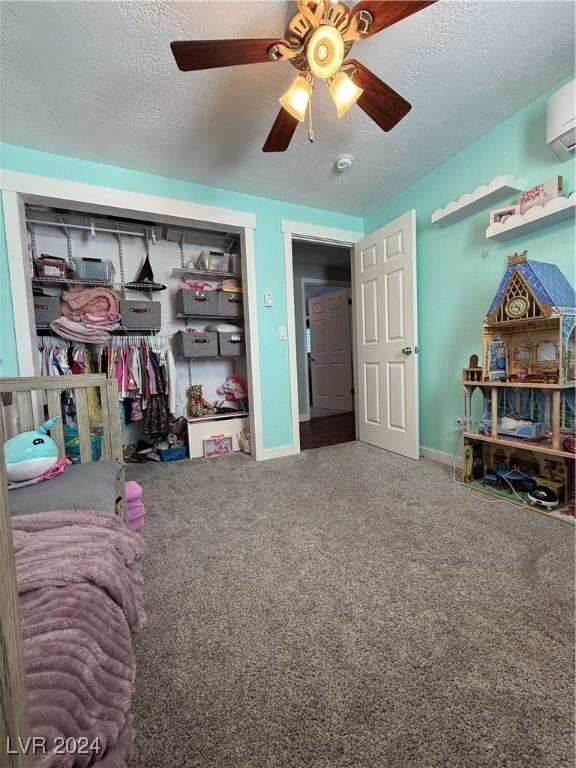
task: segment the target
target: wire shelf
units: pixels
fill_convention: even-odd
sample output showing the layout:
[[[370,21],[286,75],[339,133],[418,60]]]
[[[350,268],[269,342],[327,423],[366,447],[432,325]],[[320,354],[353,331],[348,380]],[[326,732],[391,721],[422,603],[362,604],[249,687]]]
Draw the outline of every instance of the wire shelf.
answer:
[[[97,287],[116,288],[128,291],[144,292],[149,293],[158,292],[158,288],[151,288],[149,284],[132,282],[128,284],[124,284],[120,282],[110,282],[91,279],[61,278],[37,277],[32,277],[31,282],[38,285],[51,285],[57,287],[80,286]]]
[[[176,279],[180,279],[190,277],[200,277],[208,279],[222,279],[233,278],[240,279],[240,275],[230,272],[225,272],[205,270],[176,268],[172,270],[171,278]]]
[[[248,411],[237,411],[231,413],[213,414],[197,417],[187,417],[188,423],[204,422],[216,420],[221,420],[235,418],[240,418],[247,417],[250,415]]]
[[[155,327],[145,327],[131,328],[123,327],[111,330],[104,329],[111,335],[121,335],[125,334],[130,335],[138,335],[143,332],[157,333],[161,331],[161,326]],[[49,325],[42,324],[42,325],[35,325],[37,331],[49,331],[54,332]],[[90,343],[89,341],[85,343]]]

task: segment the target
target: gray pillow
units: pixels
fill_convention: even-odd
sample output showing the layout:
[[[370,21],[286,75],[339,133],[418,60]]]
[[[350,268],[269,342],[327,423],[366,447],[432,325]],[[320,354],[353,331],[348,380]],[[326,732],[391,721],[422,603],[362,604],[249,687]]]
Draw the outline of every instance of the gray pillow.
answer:
[[[102,461],[70,466],[60,475],[50,480],[35,485],[9,490],[8,501],[11,514],[17,515],[56,510],[98,511],[114,513],[116,502],[116,480],[122,468],[118,461]]]

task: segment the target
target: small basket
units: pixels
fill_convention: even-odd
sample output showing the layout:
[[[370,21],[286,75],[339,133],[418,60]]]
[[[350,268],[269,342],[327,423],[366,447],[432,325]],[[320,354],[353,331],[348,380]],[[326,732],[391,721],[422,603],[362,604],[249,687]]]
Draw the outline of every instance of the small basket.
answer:
[[[79,464],[81,460],[79,443],[78,428],[76,425],[64,425],[64,440],[66,457],[74,464]],[[102,426],[98,427],[92,428],[90,437],[92,462],[101,460],[102,446],[102,442],[104,430]]]
[[[171,462],[181,460],[186,458],[187,454],[187,447],[184,443],[184,445],[163,449],[160,449],[158,452],[162,462]]]

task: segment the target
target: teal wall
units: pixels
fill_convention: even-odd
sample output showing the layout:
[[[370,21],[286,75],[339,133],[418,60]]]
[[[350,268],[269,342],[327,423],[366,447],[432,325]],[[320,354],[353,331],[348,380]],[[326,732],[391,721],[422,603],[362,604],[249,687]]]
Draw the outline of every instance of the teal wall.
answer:
[[[233,192],[183,181],[47,153],[7,144],[0,144],[0,168],[66,180],[85,183],[250,212],[256,215],[255,241],[262,404],[263,412],[264,445],[266,449],[292,444],[288,352],[288,343],[279,339],[278,327],[287,325],[283,235],[280,228],[282,218],[361,232],[364,223],[361,218]],[[18,375],[17,361],[13,353],[3,354],[15,348],[15,339],[9,299],[8,278],[3,235],[0,239],[0,284],[2,288],[2,360],[0,374],[5,376]],[[263,298],[265,292],[273,293],[274,307],[264,309]]]
[[[420,360],[420,442],[426,447],[451,453],[454,449],[454,425],[461,408],[460,371],[471,353],[480,351],[481,323],[505,268],[505,255],[527,248],[532,259],[557,263],[570,280],[574,280],[574,223],[567,222],[500,244],[485,240],[488,210],[443,229],[430,223],[431,212],[497,175],[509,173],[524,179],[528,187],[558,174],[564,176],[564,191],[573,191],[575,180],[574,163],[559,163],[545,142],[546,94],[469,146],[378,209],[361,218],[223,190],[178,180],[36,151],[12,145],[0,144],[0,168],[247,211],[256,214],[255,238],[261,380],[265,449],[291,444],[290,388],[287,344],[278,338],[278,327],[287,324],[281,219],[285,218],[369,233],[413,207],[417,212],[418,297]],[[18,374],[2,219],[0,215],[0,288],[1,294],[0,375]],[[265,310],[262,299],[265,290],[273,293],[274,307]]]
[[[451,453],[455,450],[455,421],[461,411],[461,370],[467,363],[470,354],[481,352],[481,329],[483,320],[503,274],[508,254],[527,249],[529,258],[557,264],[574,285],[575,253],[574,222],[565,222],[501,243],[486,240],[485,232],[489,219],[489,209],[444,228],[430,223],[432,212],[500,174],[510,174],[523,179],[529,187],[558,175],[564,178],[563,193],[574,191],[575,169],[573,161],[560,163],[546,143],[546,94],[485,135],[395,197],[365,217],[365,232],[371,232],[412,208],[416,209],[417,226],[418,301],[420,400],[420,444],[433,449]],[[499,208],[517,199],[513,196],[494,206]]]

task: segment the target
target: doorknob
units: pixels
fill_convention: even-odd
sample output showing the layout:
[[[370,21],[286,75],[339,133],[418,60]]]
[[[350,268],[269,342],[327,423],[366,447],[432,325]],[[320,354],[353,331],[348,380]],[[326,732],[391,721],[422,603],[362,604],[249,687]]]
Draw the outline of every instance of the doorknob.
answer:
[[[412,348],[408,346],[409,347],[406,347],[401,350],[404,355],[408,356],[412,354]]]

